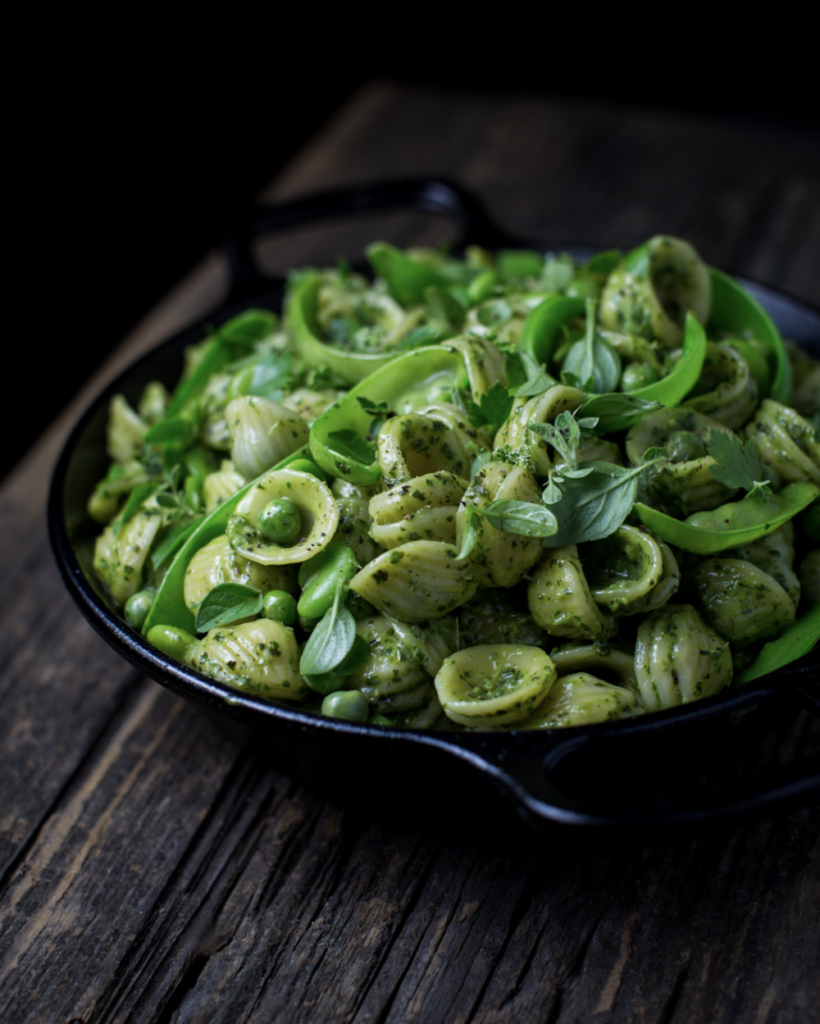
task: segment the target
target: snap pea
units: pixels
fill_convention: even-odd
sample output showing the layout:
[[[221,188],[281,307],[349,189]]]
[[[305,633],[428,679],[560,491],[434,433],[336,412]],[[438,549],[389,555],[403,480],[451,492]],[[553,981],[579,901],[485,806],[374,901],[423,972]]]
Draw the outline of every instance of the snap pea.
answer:
[[[172,562],[157,593],[154,603],[143,625],[143,632],[145,636],[153,627],[161,624],[180,628],[190,633],[195,630],[195,619],[185,602],[183,592],[184,576],[191,558],[196,551],[225,532],[228,521],[238,503],[256,481],[252,481],[217,507],[209,514],[191,525],[191,532],[187,533]],[[296,459],[303,458],[309,453],[306,445],[286,458],[274,468],[280,469],[290,465]]]
[[[715,268],[709,268],[712,286],[712,308],[707,327],[709,334],[724,332],[743,338],[745,334],[754,337],[765,349],[772,378],[770,396],[779,403],[788,405],[791,399],[792,387],[791,365],[782,339],[777,328],[760,303],[732,278]]]
[[[706,334],[697,319],[691,314],[687,314],[682,352],[670,373],[661,379],[629,391],[630,396],[648,401],[656,401],[668,407],[677,406],[685,397],[699,378],[706,352]],[[541,363],[549,365],[564,337],[563,328],[584,312],[585,304],[582,299],[557,296],[546,300],[528,315],[521,333],[520,348]],[[625,429],[633,423],[634,417],[625,416],[609,423],[608,432]]]
[[[354,384],[396,359],[395,353],[357,353],[347,352],[326,343],[322,338],[317,316],[318,297],[322,279],[317,275],[308,275],[299,284],[292,295],[288,309],[288,318],[292,333],[294,346],[300,357],[311,367],[329,369],[344,381]]]
[[[403,306],[419,305],[424,301],[426,289],[434,287],[447,291],[451,283],[441,274],[408,256],[392,245],[378,242],[366,247],[365,253],[375,273],[385,281],[392,297]]]
[[[359,401],[360,396],[377,404],[383,401],[391,412],[406,413],[433,401],[444,385],[453,387],[466,372],[463,356],[444,345],[414,350],[396,358],[388,365],[379,368],[323,413],[314,423],[310,436],[310,451],[316,463],[334,477],[340,477],[354,484],[371,485],[380,479],[381,471],[368,435],[373,416]]]
[[[302,591],[298,604],[298,614],[307,618],[319,618],[327,612],[333,603],[335,592],[339,585],[353,578],[359,570],[355,555],[351,548],[342,541],[332,540],[323,550],[300,565],[298,581]]]
[[[315,464],[311,459],[305,458],[298,458],[288,464],[289,468],[301,472],[307,473],[326,483],[330,483],[332,478]]]
[[[811,651],[820,640],[820,603],[813,602],[805,613],[790,626],[777,638],[765,644],[754,662],[741,672],[734,681],[734,685],[741,685],[774,671],[796,660]]]
[[[660,539],[690,553],[701,555],[709,555],[750,543],[774,531],[809,505],[820,495],[820,490],[812,483],[796,483],[785,486],[780,492],[764,498],[748,496],[738,501],[727,503],[711,511],[698,512],[681,521],[640,502],[635,504],[634,511],[642,523]]]

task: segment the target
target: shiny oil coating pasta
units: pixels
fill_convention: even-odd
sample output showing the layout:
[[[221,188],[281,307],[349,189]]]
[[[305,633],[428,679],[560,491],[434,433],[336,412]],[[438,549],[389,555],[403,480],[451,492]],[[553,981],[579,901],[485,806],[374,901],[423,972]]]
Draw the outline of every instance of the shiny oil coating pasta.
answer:
[[[806,353],[791,350],[802,380],[793,400],[779,370],[782,342],[775,330],[756,338],[746,328],[711,330],[711,273],[688,242],[660,235],[627,254],[605,253],[580,266],[567,257],[471,249],[462,260],[431,250],[400,251],[379,242],[367,251],[377,278],[372,282],[343,268],[296,275],[282,322],[266,310],[249,310],[188,351],[184,378],[172,396],[155,382],[134,408],[120,395],[111,402],[108,437],[112,467],[89,498],[89,514],[103,526],[93,557],[98,580],[130,624],[175,658],[239,691],[360,722],[411,728],[552,729],[646,713],[714,695],[820,597],[815,500],[820,493],[820,370]],[[755,511],[779,501],[777,524]],[[181,606],[176,622],[157,619],[161,609]]]

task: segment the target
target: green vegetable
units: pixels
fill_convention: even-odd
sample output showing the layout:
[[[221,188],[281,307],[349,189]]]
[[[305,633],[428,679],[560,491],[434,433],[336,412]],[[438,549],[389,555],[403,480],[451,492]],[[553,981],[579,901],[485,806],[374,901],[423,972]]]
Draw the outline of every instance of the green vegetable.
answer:
[[[153,589],[146,589],[136,593],[129,598],[125,605],[124,610],[125,619],[132,628],[139,630],[141,629],[153,604],[156,594]]]
[[[197,638],[186,631],[169,625],[160,624],[151,627],[148,631],[146,636],[147,642],[170,657],[184,664],[187,663],[188,655],[197,646]]]
[[[599,336],[596,330],[596,302],[592,299],[586,299],[586,334],[584,339],[573,344],[562,362],[562,374],[572,374],[581,388],[598,394],[615,391],[621,375],[621,360],[614,348]]]
[[[303,589],[298,605],[299,614],[308,618],[318,618],[326,613],[334,601],[339,587],[354,577],[359,569],[353,550],[346,544],[338,540],[331,540],[329,544],[319,553],[301,564],[299,572],[299,584]]]
[[[115,537],[119,534],[122,527],[142,506],[147,499],[158,490],[159,485],[149,482],[145,482],[137,485],[132,491],[125,506],[113,525],[113,530]]]
[[[479,397],[478,403],[471,401],[468,405],[468,417],[471,423],[477,428],[487,426],[493,435],[498,430],[508,417],[513,407],[514,398],[501,383],[494,383],[487,392]]]
[[[273,590],[266,593],[263,598],[261,613],[263,617],[291,626],[297,621],[297,603],[291,594],[280,590]]]
[[[690,553],[707,556],[750,543],[771,533],[812,503],[820,493],[815,485],[808,483],[796,483],[785,486],[780,492],[763,497],[748,496],[736,502],[727,503],[711,511],[698,512],[681,521],[640,502],[635,504],[634,510],[639,519],[660,539]]]
[[[209,591],[199,606],[196,616],[196,629],[198,633],[204,633],[217,626],[234,624],[242,619],[258,615],[263,606],[263,595],[255,588],[231,581],[219,584]]]
[[[618,430],[626,429],[647,413],[661,407],[660,402],[639,397],[635,394],[606,393],[591,396],[580,409],[578,415],[584,418],[594,418],[598,421],[593,428],[596,434],[603,435]]]
[[[734,680],[734,685],[741,685],[784,667],[813,650],[820,639],[820,603],[814,601],[805,613],[783,632],[779,637],[766,643],[753,663],[741,672]]]
[[[340,666],[352,649],[356,638],[356,621],[343,602],[343,593],[346,589],[346,584],[336,587],[331,605],[309,637],[301,656],[300,672],[306,677],[328,673]]]
[[[350,691],[338,691],[327,695],[322,702],[321,711],[326,716],[352,722],[361,723],[367,722],[369,714],[369,705],[367,699],[357,690]]]
[[[710,467],[711,476],[731,489],[742,488],[748,491],[751,496],[766,497],[771,494],[770,475],[753,441],[748,438],[744,444],[735,434],[724,431],[709,430],[707,445],[707,452],[719,465]]]
[[[296,504],[290,499],[286,497],[278,497],[267,503],[260,511],[257,517],[257,524],[260,532],[265,538],[283,546],[291,544],[298,539],[302,531],[302,523],[300,511]]]

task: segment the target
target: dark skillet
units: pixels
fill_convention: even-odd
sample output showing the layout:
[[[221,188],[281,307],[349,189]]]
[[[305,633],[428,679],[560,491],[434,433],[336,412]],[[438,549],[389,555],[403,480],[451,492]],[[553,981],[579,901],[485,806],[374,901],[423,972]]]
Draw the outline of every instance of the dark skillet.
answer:
[[[820,649],[767,677],[699,702],[638,718],[550,732],[476,733],[404,731],[350,724],[256,700],[177,664],[150,646],[109,608],[89,569],[95,526],[84,511],[88,495],[107,469],[104,441],[108,402],[120,391],[135,404],[146,382],[159,379],[171,387],[180,376],[183,347],[204,337],[202,323],[171,338],[120,375],[90,406],[67,441],[55,470],[48,505],[49,536],[59,569],[78,607],[102,637],[142,672],[194,703],[232,735],[301,778],[320,781],[340,777],[384,795],[435,790],[455,803],[476,799],[491,784],[529,820],[591,827],[679,825],[723,821],[806,799],[820,792],[820,754],[807,754],[759,772],[736,769],[749,761],[770,723],[786,719],[800,706],[820,715]],[[284,284],[261,275],[252,256],[252,241],[267,233],[334,216],[403,207],[446,215],[459,225],[459,246],[547,248],[504,233],[490,221],[475,198],[451,182],[414,179],[330,193],[259,210],[236,230],[226,246],[234,284],[228,302],[206,322],[217,325],[249,305],[280,309]],[[820,353],[820,311],[773,290],[744,280],[744,285],[764,304],[784,335]],[[573,245],[549,247],[585,260],[594,250]]]

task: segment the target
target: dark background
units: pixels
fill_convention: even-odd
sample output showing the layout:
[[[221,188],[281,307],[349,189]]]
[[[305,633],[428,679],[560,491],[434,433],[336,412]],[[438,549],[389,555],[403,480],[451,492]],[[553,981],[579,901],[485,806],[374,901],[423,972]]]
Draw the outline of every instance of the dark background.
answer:
[[[0,476],[9,470],[105,356],[174,283],[224,236],[232,222],[297,150],[326,123],[360,85],[377,77],[447,89],[598,97],[671,111],[752,121],[765,126],[773,138],[798,134],[820,144],[813,89],[800,86],[809,68],[790,33],[780,41],[772,27],[752,42],[708,32],[696,21],[645,37],[645,22],[625,23],[620,9],[601,21],[584,8],[544,13],[542,7],[480,17],[476,9],[444,2],[433,8],[362,5],[355,8],[322,2],[284,10],[257,3],[176,8],[179,20],[169,25],[165,13],[124,8],[111,20],[65,13],[61,23],[31,24],[22,45],[34,64],[14,84],[11,160],[17,217],[9,240],[14,259],[12,379],[37,382],[41,418],[23,417],[2,449]]]

